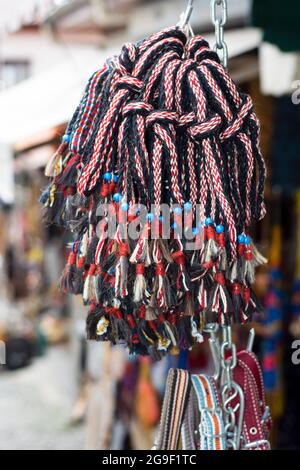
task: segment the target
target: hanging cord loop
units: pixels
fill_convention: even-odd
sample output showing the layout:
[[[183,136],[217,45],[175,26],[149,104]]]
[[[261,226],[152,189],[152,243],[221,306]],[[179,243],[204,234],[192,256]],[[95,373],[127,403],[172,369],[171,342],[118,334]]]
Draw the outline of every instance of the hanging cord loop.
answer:
[[[227,0],[211,0],[211,19],[213,24],[215,28],[215,36],[216,40],[215,47],[216,52],[218,52],[221,61],[224,68],[227,68],[228,62],[228,48],[226,43],[224,39],[224,27],[227,21],[228,16],[227,11],[228,13],[227,6]]]

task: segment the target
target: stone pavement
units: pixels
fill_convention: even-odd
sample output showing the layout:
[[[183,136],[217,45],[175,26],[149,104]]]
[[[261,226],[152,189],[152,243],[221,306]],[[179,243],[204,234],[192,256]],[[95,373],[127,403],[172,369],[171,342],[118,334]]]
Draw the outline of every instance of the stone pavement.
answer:
[[[56,346],[48,349],[44,357],[35,359],[31,365],[26,368],[11,372],[0,371],[0,450],[29,449],[45,450],[64,449],[72,450],[84,448],[85,434],[84,425],[70,426],[69,421],[72,406],[76,393],[76,373],[71,349],[67,346]]]

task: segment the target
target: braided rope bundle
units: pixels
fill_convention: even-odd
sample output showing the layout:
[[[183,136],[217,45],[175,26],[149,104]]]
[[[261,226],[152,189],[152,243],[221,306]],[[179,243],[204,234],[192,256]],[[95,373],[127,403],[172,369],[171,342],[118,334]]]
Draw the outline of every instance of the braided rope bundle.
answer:
[[[88,338],[127,343],[131,352],[160,357],[172,348],[188,348],[201,337],[201,332],[206,322],[232,323],[249,321],[259,307],[251,287],[254,280],[254,267],[267,261],[254,246],[248,231],[252,221],[261,219],[265,213],[263,193],[266,170],[259,149],[259,126],[250,97],[240,92],[221,65],[217,55],[200,35],[189,39],[181,29],[172,26],[135,45],[125,43],[119,57],[114,57],[92,76],[57,151],[46,167],[46,175],[51,177],[51,183],[41,196],[47,222],[61,225],[73,231],[74,242],[60,283],[64,291],[82,295],[85,304],[91,305],[87,320]],[[164,236],[162,203],[172,207],[170,236]],[[139,229],[139,237],[124,236],[131,223]],[[108,236],[112,219],[116,222],[115,230]]]

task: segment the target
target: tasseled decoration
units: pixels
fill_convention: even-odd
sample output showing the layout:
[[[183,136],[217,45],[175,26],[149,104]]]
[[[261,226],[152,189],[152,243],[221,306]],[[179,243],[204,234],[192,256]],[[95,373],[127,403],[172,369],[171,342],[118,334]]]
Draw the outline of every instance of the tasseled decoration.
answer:
[[[176,323],[178,334],[179,339],[178,340],[178,345],[180,349],[190,349],[194,343],[194,339],[192,334],[191,325],[191,319],[192,317],[184,315],[180,315],[177,319],[177,323]]]
[[[151,264],[151,260],[149,250],[149,238],[151,230],[151,224],[149,220],[144,226],[140,234],[140,236],[135,248],[132,253],[130,258],[130,262],[132,263],[136,263],[140,262],[144,263],[145,266],[149,266]]]
[[[195,236],[194,241],[194,247],[193,252],[190,263],[193,267],[193,265],[199,265],[200,263],[200,257],[204,242],[204,231],[202,227],[200,228],[202,229],[196,228],[195,227],[193,231]]]
[[[76,266],[76,273],[75,273],[73,286],[74,292],[75,295],[84,293],[83,292],[85,273],[85,257],[80,255],[77,259]]]
[[[255,280],[253,257],[251,249],[250,241],[249,237],[245,237],[244,261],[244,267],[243,265],[244,270],[243,275],[243,280],[246,280],[248,284],[253,284]]]
[[[92,309],[88,317],[89,337],[126,343],[133,354],[148,354],[157,359],[170,350],[190,347],[200,339],[206,321],[228,324],[232,321],[242,322],[259,308],[250,284],[254,281],[254,268],[267,260],[257,251],[248,235],[252,222],[264,216],[263,188],[266,171],[258,146],[259,126],[250,97],[239,90],[220,63],[218,56],[201,36],[191,37],[179,27],[170,27],[136,44],[125,44],[120,53],[93,74],[69,123],[59,149],[46,166],[46,174],[51,176],[51,183],[41,196],[46,223],[54,223],[70,230],[75,244],[61,280],[62,290],[83,294],[84,304],[90,304]]]
[[[87,212],[83,212],[77,218],[70,220],[69,220],[68,224],[70,231],[78,236],[79,236],[85,231],[89,221],[89,217]]]
[[[150,345],[153,345],[155,342],[155,336],[154,336],[152,331],[148,328],[148,322],[146,319],[146,308],[143,304],[138,310],[137,332],[137,334],[141,345],[142,343],[147,350]]]
[[[68,160],[67,163],[64,169],[60,174],[57,179],[57,184],[61,185],[65,187],[74,186],[74,182],[76,181],[77,177],[79,158],[80,157],[76,155],[72,157],[71,153],[67,156]]]
[[[162,335],[170,340],[170,344],[172,347],[176,347],[178,343],[177,333],[175,328],[173,326],[165,317],[162,313],[160,313],[157,320],[158,320],[159,329],[162,333]]]
[[[96,278],[95,273],[96,275],[96,268],[97,268],[95,264],[91,264],[84,282],[83,295],[83,300],[85,305],[89,303],[90,301],[96,297],[96,288],[95,284]]]
[[[205,310],[208,306],[208,296],[211,289],[212,283],[212,278],[209,276],[205,276],[203,275],[200,279],[198,292],[197,299],[201,310]]]
[[[186,269],[185,264],[184,253],[181,251],[177,251],[172,253],[172,257],[177,266],[178,266],[179,270],[176,280],[176,289],[187,292],[191,290],[192,287],[190,279]]]
[[[144,275],[145,273],[145,267],[144,263],[138,263],[140,264],[136,264],[136,273],[133,290],[133,300],[138,303],[142,301],[147,297],[150,295],[147,291],[147,285],[146,280]]]
[[[161,262],[157,262],[155,269],[155,277],[153,289],[153,293],[151,299],[151,305],[155,305],[159,308],[166,309],[172,304],[171,295],[171,289],[168,278],[166,275],[165,265]]]
[[[43,200],[47,199],[46,203],[44,203],[44,209],[42,215],[43,222],[47,225],[55,224],[60,225],[64,224],[62,215],[64,210],[64,195],[62,191],[58,190],[56,185],[53,184],[42,194],[41,199]]]
[[[226,287],[225,280],[223,273],[217,272],[214,276],[214,282],[212,287],[209,293],[209,297],[206,314],[208,316],[210,313],[212,316],[212,322],[217,321],[222,324],[229,324],[231,315],[233,311],[233,307],[231,299],[228,291]]]
[[[118,342],[123,342],[127,343],[130,341],[131,335],[131,331],[130,327],[124,318],[120,309],[121,308],[113,307],[107,307],[106,310],[109,314],[115,318],[115,325]]]
[[[236,280],[242,284],[244,284],[245,279],[244,276],[244,270],[245,272],[244,266],[245,260],[244,256],[245,250],[245,239],[246,237],[242,234],[238,236],[237,247],[237,259],[235,259],[231,265],[227,270],[226,276],[233,284]]]
[[[116,297],[121,298],[125,298],[128,294],[127,280],[128,272],[128,245],[124,242],[120,242],[118,250],[119,258],[116,265],[115,272],[115,293]]]
[[[149,327],[153,332],[156,338],[155,347],[158,352],[163,356],[168,350],[171,344],[171,340],[167,337],[165,336],[164,331],[164,330],[157,325],[155,321],[149,321],[148,323]]]
[[[68,144],[69,140],[70,140],[68,135],[65,135],[62,142],[56,151],[49,160],[46,165],[44,173],[46,177],[54,177],[58,176],[61,172],[63,168],[63,160],[65,156],[68,151]]]
[[[107,223],[108,223],[106,218],[105,218],[98,224],[97,229],[97,231],[98,241],[95,252],[95,262],[99,267],[101,264],[102,258],[102,254],[104,249],[107,238]]]
[[[95,305],[96,304],[91,304],[86,321],[86,325],[87,339],[100,341],[106,339],[109,327],[109,320],[105,314],[105,311],[103,307]]]
[[[86,270],[85,268],[86,266],[86,259],[88,244],[88,238],[87,233],[85,233],[82,238],[81,243],[80,242],[78,253],[76,265],[76,274],[75,274],[73,287],[74,289],[74,294],[83,294],[84,282]]]
[[[216,228],[216,242],[219,248],[218,259],[218,263],[219,269],[220,271],[224,271],[226,270],[228,265],[225,244],[224,228],[223,225],[218,225]]]
[[[130,328],[131,332],[130,340],[128,344],[129,344],[129,349],[130,353],[138,353],[140,340],[139,339],[137,324],[137,323],[132,313],[127,313],[126,316],[126,320]]]
[[[203,263],[208,263],[215,259],[218,256],[219,250],[218,246],[215,240],[215,231],[213,227],[212,222],[210,218],[207,218],[205,223],[204,232],[204,243],[202,259]]]
[[[69,255],[67,264],[66,265],[62,275],[59,282],[60,289],[65,293],[73,293],[74,295],[74,282],[76,274],[76,263],[77,253],[74,248],[73,248]]]
[[[243,323],[247,321],[247,317],[244,312],[244,304],[242,296],[242,286],[237,282],[235,282],[232,286],[232,293],[233,313],[233,317],[235,322],[238,323]]]
[[[95,261],[96,254],[96,250],[98,245],[99,240],[96,234],[93,236],[92,236],[90,241],[88,245],[87,253],[86,258],[86,263],[89,264],[93,264]]]

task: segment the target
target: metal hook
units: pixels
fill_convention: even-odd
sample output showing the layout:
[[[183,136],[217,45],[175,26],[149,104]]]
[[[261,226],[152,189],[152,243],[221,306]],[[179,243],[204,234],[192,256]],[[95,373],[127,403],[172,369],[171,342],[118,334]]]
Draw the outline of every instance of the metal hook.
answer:
[[[191,16],[193,12],[194,6],[194,0],[189,0],[186,8],[185,12],[182,13],[180,17],[180,21],[178,22],[177,26],[183,29],[187,26],[188,26],[188,24],[190,29],[190,25],[189,24]]]
[[[254,341],[255,337],[255,332],[254,328],[251,328],[249,332],[249,334],[247,344],[246,350],[249,352],[252,352],[253,348]]]
[[[210,336],[209,340],[209,344],[212,356],[214,367],[214,372],[213,376],[216,381],[219,379],[220,375],[220,348],[219,341],[217,335],[219,327],[218,324],[212,323],[211,324],[207,324],[204,330],[204,332],[209,334]]]

